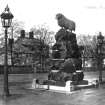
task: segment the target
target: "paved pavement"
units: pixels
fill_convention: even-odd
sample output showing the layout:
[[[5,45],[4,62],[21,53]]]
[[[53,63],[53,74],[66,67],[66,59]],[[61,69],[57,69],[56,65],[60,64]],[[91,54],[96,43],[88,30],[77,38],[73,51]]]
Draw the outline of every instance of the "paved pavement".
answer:
[[[24,75],[9,75],[9,89],[11,96],[7,98],[4,98],[3,95],[3,77],[4,76],[0,75],[0,105],[105,105],[105,86],[104,84],[102,85],[98,88],[82,89],[74,92],[74,93],[70,95],[62,93],[58,93],[45,90],[35,90],[26,88],[27,86],[31,86],[32,85],[31,82],[35,75],[30,74],[26,74]],[[85,79],[97,79],[98,77],[98,73],[94,72],[87,72],[89,73],[85,73]],[[41,73],[40,75],[36,75],[40,78],[46,78],[46,74],[44,74],[44,77]],[[104,79],[104,75],[105,76],[103,72],[103,77]]]

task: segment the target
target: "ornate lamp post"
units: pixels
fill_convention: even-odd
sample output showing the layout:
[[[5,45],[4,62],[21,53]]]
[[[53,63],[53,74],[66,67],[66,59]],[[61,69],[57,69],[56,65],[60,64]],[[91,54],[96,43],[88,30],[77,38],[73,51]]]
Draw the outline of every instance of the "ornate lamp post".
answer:
[[[99,76],[99,81],[101,84],[102,80],[102,64],[103,60],[102,51],[102,47],[104,39],[104,35],[103,37],[100,31],[99,34],[97,37],[97,41],[98,53],[98,62]]]
[[[7,7],[6,6],[5,10],[1,15],[1,19],[2,25],[5,29],[5,50],[4,63],[4,96],[9,96],[8,82],[8,59],[7,46],[7,37],[8,39],[7,31],[8,29],[11,25],[13,17],[14,17],[10,11],[8,7],[8,4]]]
[[[9,44],[11,52],[11,66],[13,66],[14,65],[13,60],[13,46],[14,42],[13,33],[13,26],[11,26],[11,37],[9,39]]]

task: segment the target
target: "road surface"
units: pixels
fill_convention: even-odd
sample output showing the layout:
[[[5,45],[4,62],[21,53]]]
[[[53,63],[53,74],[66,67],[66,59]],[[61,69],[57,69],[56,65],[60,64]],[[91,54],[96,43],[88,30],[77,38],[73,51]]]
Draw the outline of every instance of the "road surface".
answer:
[[[92,88],[79,90],[74,92],[74,93],[70,95],[62,93],[58,93],[44,90],[35,90],[26,88],[27,84],[29,86],[31,86],[31,82],[35,76],[35,74],[24,74],[18,75],[14,74],[16,75],[9,75],[9,89],[11,96],[5,99],[3,97],[3,75],[0,76],[0,105],[105,105],[105,84],[101,85],[101,87],[97,88]],[[98,73],[94,72],[85,72],[85,79],[98,79]],[[40,78],[46,78],[46,74],[38,74],[36,75]],[[103,74],[103,79],[105,76],[103,72]]]

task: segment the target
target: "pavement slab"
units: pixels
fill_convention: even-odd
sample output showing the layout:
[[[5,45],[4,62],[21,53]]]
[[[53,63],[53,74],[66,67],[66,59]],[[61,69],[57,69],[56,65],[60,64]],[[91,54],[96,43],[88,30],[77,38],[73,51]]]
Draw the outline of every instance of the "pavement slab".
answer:
[[[44,90],[36,90],[20,88],[13,88],[15,89],[10,90],[11,96],[5,99],[3,97],[0,97],[1,98],[2,98],[2,103],[0,103],[0,105],[104,105],[105,101],[105,94],[104,96],[105,92],[104,93],[105,89],[101,88],[95,89],[87,89],[79,90],[74,93],[70,95],[62,93],[53,92]]]

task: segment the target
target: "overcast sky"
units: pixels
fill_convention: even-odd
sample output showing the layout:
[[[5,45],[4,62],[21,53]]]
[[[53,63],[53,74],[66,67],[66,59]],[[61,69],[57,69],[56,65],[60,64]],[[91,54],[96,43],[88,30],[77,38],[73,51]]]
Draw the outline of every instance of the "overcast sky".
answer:
[[[0,0],[0,13],[3,11],[7,4],[9,5],[10,9],[14,16],[14,19],[25,22],[25,24],[26,30],[30,30],[34,25],[37,25],[46,23],[49,27],[52,30],[56,32],[58,31],[60,27],[57,25],[57,21],[55,18],[55,17],[57,13],[61,13],[65,15],[67,18],[72,20],[75,21],[76,25],[76,33],[79,34],[95,34],[99,32],[100,30],[104,35],[105,33],[105,0]]]

